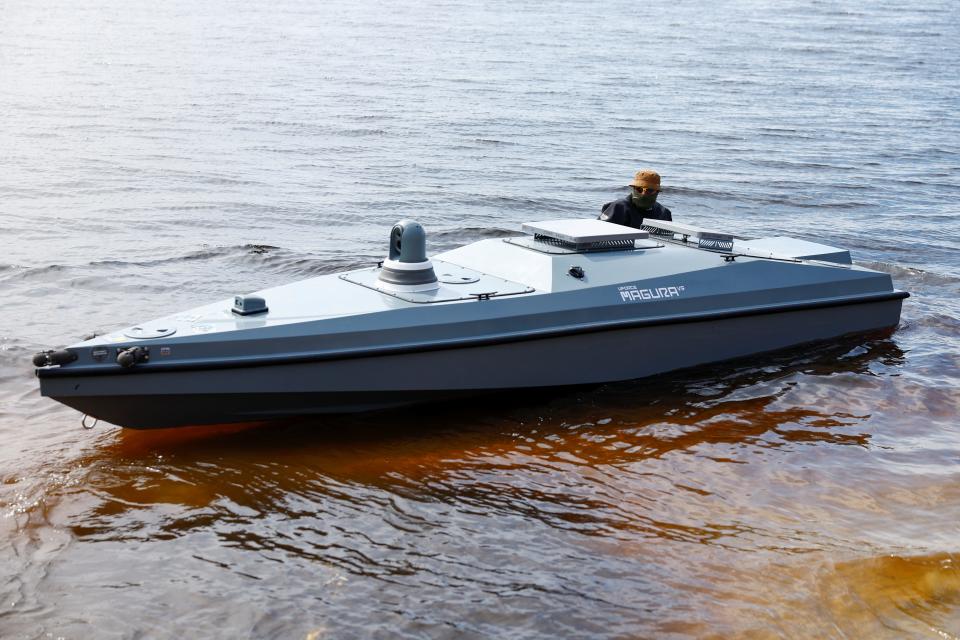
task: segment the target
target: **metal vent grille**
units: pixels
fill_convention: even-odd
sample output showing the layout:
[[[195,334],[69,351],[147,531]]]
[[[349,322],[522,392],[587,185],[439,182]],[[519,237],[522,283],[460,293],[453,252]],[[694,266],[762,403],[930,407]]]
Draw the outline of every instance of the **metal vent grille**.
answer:
[[[534,234],[534,239],[539,242],[543,242],[552,246],[567,248],[579,252],[630,250],[635,248],[634,239],[624,240],[604,240],[575,242],[562,239],[541,234]]]
[[[675,223],[671,221],[645,220],[642,226],[644,230],[657,237],[674,238],[678,235],[683,243],[689,242],[691,238],[696,239],[698,248],[714,251],[731,252],[733,248],[735,236],[732,234],[708,230],[690,225]]]

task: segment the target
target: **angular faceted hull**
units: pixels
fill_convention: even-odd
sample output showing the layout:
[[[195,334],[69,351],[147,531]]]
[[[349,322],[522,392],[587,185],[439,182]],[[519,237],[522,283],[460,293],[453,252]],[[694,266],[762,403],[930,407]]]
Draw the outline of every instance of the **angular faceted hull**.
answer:
[[[612,322],[599,321],[499,334],[463,335],[454,340],[410,342],[349,351],[275,355],[244,361],[239,359],[122,371],[114,367],[95,368],[69,375],[68,368],[40,370],[43,394],[99,419],[130,428],[159,428],[185,425],[257,421],[295,416],[375,410],[499,391],[592,384],[641,378],[671,371],[844,336],[896,328],[905,293],[892,291],[850,298],[699,312]]]

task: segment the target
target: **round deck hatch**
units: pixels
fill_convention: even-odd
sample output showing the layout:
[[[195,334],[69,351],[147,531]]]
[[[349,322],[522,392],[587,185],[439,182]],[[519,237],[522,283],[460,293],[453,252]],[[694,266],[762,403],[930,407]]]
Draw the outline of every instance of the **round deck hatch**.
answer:
[[[166,337],[175,333],[176,329],[163,326],[149,327],[144,327],[138,326],[124,331],[124,335],[130,338],[137,339],[152,339]]]

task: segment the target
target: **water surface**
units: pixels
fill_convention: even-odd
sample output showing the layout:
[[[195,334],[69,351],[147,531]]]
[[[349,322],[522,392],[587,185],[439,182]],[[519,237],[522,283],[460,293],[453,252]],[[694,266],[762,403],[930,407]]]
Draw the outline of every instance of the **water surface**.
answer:
[[[0,3],[0,239],[0,636],[7,638],[261,637],[344,638],[629,637],[960,638],[960,392],[960,116],[960,5],[949,1],[668,3],[443,1],[386,7],[373,2],[7,2]],[[237,293],[372,263],[384,256],[389,226],[400,217],[417,217],[428,229],[431,253],[517,231],[524,220],[595,215],[641,165],[660,170],[674,219],[755,236],[783,234],[848,247],[859,264],[888,272],[910,293],[898,331],[578,392],[479,400],[407,412],[144,434],[105,425],[83,432],[79,414],[39,397],[29,360],[34,351]]]

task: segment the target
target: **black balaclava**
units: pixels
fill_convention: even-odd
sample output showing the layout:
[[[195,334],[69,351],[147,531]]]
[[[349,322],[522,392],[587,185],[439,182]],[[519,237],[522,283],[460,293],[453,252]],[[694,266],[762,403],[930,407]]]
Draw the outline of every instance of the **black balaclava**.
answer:
[[[651,209],[656,202],[658,194],[658,191],[651,191],[641,192],[639,188],[635,187],[631,187],[631,201],[637,208],[645,210]]]

